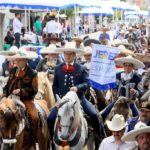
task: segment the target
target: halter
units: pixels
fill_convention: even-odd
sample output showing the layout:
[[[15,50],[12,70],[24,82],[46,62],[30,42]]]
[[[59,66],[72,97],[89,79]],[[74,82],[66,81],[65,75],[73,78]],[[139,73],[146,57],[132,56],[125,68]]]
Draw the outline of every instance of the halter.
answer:
[[[56,144],[61,145],[63,147],[67,146],[67,145],[71,146],[71,147],[76,145],[78,143],[81,136],[81,127],[82,125],[80,120],[77,125],[76,124],[75,128],[72,128],[72,126],[73,120],[71,124],[72,125],[61,125],[60,122],[60,118],[58,118],[56,126],[56,128],[55,132],[54,137]],[[58,138],[57,133],[59,130],[61,133],[61,127],[62,127],[66,128],[65,127],[69,129],[69,134],[68,138],[69,137],[76,131],[77,131],[75,137],[70,141],[62,141]],[[59,108],[63,107],[62,106],[68,102],[70,101],[68,100],[67,100],[63,102],[59,105],[58,109]]]

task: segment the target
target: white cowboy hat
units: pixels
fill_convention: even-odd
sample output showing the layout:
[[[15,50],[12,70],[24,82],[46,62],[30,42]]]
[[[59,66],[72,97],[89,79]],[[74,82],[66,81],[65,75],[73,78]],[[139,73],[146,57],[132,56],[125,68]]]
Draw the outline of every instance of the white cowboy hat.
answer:
[[[74,42],[70,42],[66,43],[64,48],[57,48],[56,51],[60,53],[67,52],[75,52],[77,54],[84,54],[84,47],[83,49],[81,48],[76,48],[76,43]]]
[[[8,59],[18,59],[16,58],[23,59],[36,59],[38,57],[37,53],[36,53],[32,51],[28,51],[24,48],[23,47],[19,48],[19,49],[15,55],[11,56],[7,56]]]
[[[145,68],[144,67],[146,66],[143,64],[144,63],[136,59],[129,55],[130,56],[125,57],[117,58],[115,60],[116,65],[123,66],[124,66],[124,63],[129,63],[133,64],[135,69]]]
[[[84,46],[84,53],[85,51],[84,55],[92,54],[92,48],[90,46],[86,46],[85,48]]]
[[[123,141],[135,141],[137,136],[143,133],[150,133],[150,127],[145,124],[141,122],[138,122],[135,126],[134,130],[131,131],[125,134],[122,138]]]
[[[115,114],[115,115],[112,119],[112,121],[107,120],[106,123],[110,131],[119,131],[123,129],[127,126],[127,123],[126,123],[124,118],[123,115]]]
[[[119,47],[117,48],[121,49],[121,53],[127,55],[133,55],[135,53],[133,51],[126,49],[124,45],[117,46]]]
[[[17,53],[18,49],[16,46],[12,46],[9,50],[5,51],[0,51],[0,55],[15,55]]]
[[[56,50],[57,48],[55,44],[51,44],[47,47],[45,47],[41,49],[40,53],[43,54],[56,54],[54,53],[58,54],[58,52]]]

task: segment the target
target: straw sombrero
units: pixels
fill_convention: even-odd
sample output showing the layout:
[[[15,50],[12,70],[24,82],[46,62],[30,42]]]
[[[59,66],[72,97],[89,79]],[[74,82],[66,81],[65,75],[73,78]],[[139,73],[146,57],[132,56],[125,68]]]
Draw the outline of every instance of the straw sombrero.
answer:
[[[36,59],[38,57],[37,53],[36,53],[32,51],[28,51],[24,48],[23,47],[19,48],[19,49],[15,55],[11,56],[7,56],[8,59]]]
[[[76,42],[81,42],[82,44],[83,40],[83,39],[79,37],[73,37],[72,40],[74,40]]]
[[[124,66],[124,63],[129,63],[133,64],[135,69],[145,68],[144,67],[146,66],[143,64],[144,63],[136,59],[129,55],[130,56],[125,57],[117,58],[115,60],[116,65],[120,66]]]
[[[133,51],[126,49],[124,45],[117,46],[119,47],[117,48],[121,49],[121,54],[129,55],[133,55],[135,53]]]
[[[150,133],[150,127],[145,124],[141,122],[138,122],[135,126],[134,130],[131,131],[125,134],[122,138],[123,141],[135,141],[137,136],[143,133]]]
[[[92,48],[90,46],[86,46],[85,48],[84,46],[84,53],[85,51],[84,55],[92,54]]]
[[[45,47],[41,49],[40,53],[43,54],[59,54],[56,50],[57,48],[55,44],[51,44],[47,47]]]
[[[102,27],[101,26],[100,31],[106,32],[111,30],[107,27]]]
[[[148,54],[136,53],[134,56],[135,58],[143,62],[149,62],[150,60],[150,55]]]
[[[76,47],[76,43],[74,42],[69,42],[67,43],[66,43],[64,48],[58,48],[57,47],[56,52],[60,53],[67,52],[75,52],[77,54],[84,54],[84,47],[83,49],[79,48],[81,49],[77,48]]]
[[[124,118],[123,115],[115,114],[115,115],[112,119],[111,121],[107,120],[106,119],[106,123],[110,131],[119,131],[123,129],[127,126],[127,123],[126,123]]]
[[[12,46],[9,50],[5,51],[0,51],[0,55],[15,55],[17,53],[18,49],[16,46]]]

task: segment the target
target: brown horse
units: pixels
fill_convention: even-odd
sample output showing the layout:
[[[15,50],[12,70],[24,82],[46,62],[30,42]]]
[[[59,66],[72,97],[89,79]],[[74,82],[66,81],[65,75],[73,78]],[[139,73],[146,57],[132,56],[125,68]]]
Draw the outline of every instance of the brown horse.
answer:
[[[52,108],[50,107],[54,106],[55,101],[54,98],[52,90],[52,86],[49,80],[48,81],[47,73],[45,72],[38,72],[38,91],[35,97],[35,100],[45,100],[47,103],[48,108]]]
[[[28,145],[23,145],[25,135],[27,134],[26,128],[28,125],[27,123],[29,123],[29,118],[24,114],[26,114],[26,110],[24,105],[16,96],[12,96],[12,97],[5,98],[1,100],[0,105],[0,134],[2,139],[2,143],[1,145],[3,149],[4,150],[12,149],[13,150],[21,150],[23,146],[23,149],[25,150],[29,150],[29,149]],[[47,125],[46,121],[47,117],[49,111],[48,110],[47,105],[44,100],[40,100],[40,101],[37,102],[37,101],[34,102],[38,112],[39,117],[38,122],[38,127],[36,139],[37,142],[39,147],[39,150],[46,150],[48,145],[49,139],[49,134]],[[30,136],[29,135],[29,134],[26,135]],[[28,118],[28,122],[27,121]]]

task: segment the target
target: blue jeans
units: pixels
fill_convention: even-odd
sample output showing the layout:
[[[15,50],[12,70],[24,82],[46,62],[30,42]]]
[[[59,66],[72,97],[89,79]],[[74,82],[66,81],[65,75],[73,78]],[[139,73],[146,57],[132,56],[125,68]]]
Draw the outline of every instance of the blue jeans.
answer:
[[[14,37],[15,35],[15,43],[16,47],[20,48],[20,33],[15,33]]]
[[[85,113],[90,117],[93,129],[95,130],[97,134],[100,139],[104,138],[104,132],[102,124],[98,118],[96,110],[94,106],[85,98],[84,97],[81,101],[81,104]],[[53,134],[54,126],[58,111],[57,107],[54,107],[51,111],[47,119],[47,120],[49,131],[51,135],[52,138]]]

